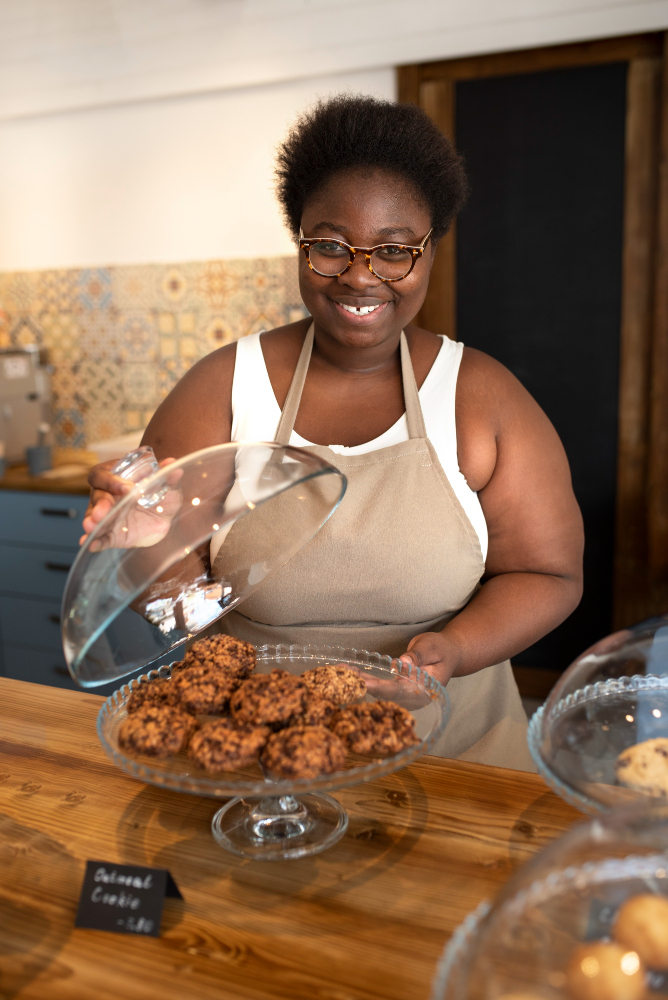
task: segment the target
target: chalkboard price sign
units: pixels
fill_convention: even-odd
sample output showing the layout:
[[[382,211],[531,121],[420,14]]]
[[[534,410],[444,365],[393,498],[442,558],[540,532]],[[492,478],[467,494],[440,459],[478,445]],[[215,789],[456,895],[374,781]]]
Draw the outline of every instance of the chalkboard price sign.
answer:
[[[183,898],[168,870],[138,866],[118,865],[100,861],[88,861],[74,926],[124,933],[159,937],[164,897]]]

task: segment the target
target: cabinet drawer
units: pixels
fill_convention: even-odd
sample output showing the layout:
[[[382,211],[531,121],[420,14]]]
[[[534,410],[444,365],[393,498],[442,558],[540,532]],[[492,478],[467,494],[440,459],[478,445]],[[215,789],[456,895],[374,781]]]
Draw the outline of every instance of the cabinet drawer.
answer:
[[[3,642],[15,643],[55,650],[61,654],[60,603],[55,602],[4,597],[0,597],[0,632]]]
[[[0,541],[62,547],[70,546],[76,548],[82,532],[81,524],[88,502],[87,496],[5,491],[0,491]]]
[[[50,598],[60,601],[69,569],[73,563],[77,553],[75,549],[41,549],[0,544],[0,590],[10,595],[21,595]]]
[[[5,676],[15,679],[75,690],[85,690],[74,682],[67,668],[63,654],[55,651],[39,650],[8,643],[3,646],[4,670]],[[107,696],[122,685],[122,681],[87,690],[90,693]]]

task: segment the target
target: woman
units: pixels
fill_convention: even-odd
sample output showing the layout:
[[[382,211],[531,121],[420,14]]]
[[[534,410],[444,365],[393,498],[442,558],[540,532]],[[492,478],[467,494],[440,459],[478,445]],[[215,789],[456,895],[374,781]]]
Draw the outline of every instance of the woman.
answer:
[[[563,449],[550,422],[515,378],[491,358],[412,324],[425,298],[434,251],[464,199],[467,186],[459,156],[421,110],[363,97],[341,96],[316,107],[299,121],[279,152],[278,192],[290,230],[299,241],[300,289],[311,318],[244,340],[208,355],[187,374],[158,409],[143,438],[163,460],[231,440],[274,440],[307,448],[334,463],[349,478],[348,492],[336,513],[305,549],[222,623],[224,628],[252,642],[328,642],[400,655],[448,683],[453,715],[437,751],[444,755],[530,770],[525,738],[526,721],[508,660],[559,624],[577,606],[581,593],[582,526]],[[107,468],[98,466],[91,476],[93,495],[83,528],[90,532],[123,487]]]

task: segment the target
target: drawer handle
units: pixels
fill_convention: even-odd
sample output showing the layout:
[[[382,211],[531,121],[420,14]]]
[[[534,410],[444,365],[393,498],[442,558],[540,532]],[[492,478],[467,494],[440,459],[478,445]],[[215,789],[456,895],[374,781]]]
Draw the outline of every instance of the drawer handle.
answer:
[[[71,564],[59,563],[58,562],[46,561],[44,564],[45,568],[52,571],[69,572],[71,568]]]
[[[57,675],[67,677],[69,678],[70,676],[69,670],[67,668],[60,665],[54,665],[53,670]]]
[[[52,613],[48,615],[48,617],[49,621],[55,624],[60,625],[61,619],[60,620],[60,615],[55,613]]]
[[[40,508],[40,513],[45,516],[61,517],[65,517],[70,519],[74,519],[78,517],[78,511],[74,508],[63,509],[59,508]]]

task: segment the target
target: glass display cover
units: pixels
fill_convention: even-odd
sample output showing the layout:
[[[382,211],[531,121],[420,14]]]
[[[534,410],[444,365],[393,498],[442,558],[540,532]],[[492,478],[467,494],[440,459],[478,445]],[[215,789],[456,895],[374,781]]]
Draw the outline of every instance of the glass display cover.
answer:
[[[345,491],[346,479],[338,470],[310,452],[271,443],[232,443],[197,451],[143,478],[119,501],[86,540],[69,574],[62,602],[62,636],[65,655],[72,677],[85,687],[94,687],[119,679],[159,659],[238,605],[310,540],[337,507]]]
[[[597,813],[628,801],[655,797],[660,788],[643,787],[642,775],[631,782],[620,766],[623,757],[630,748],[642,744],[656,754],[668,746],[647,741],[668,740],[668,615],[615,633],[600,641],[580,656],[566,671],[555,686],[546,703],[532,718],[529,729],[529,746],[541,774],[557,793],[584,812]],[[665,802],[668,790],[659,795]],[[643,750],[633,752],[642,756]]]

